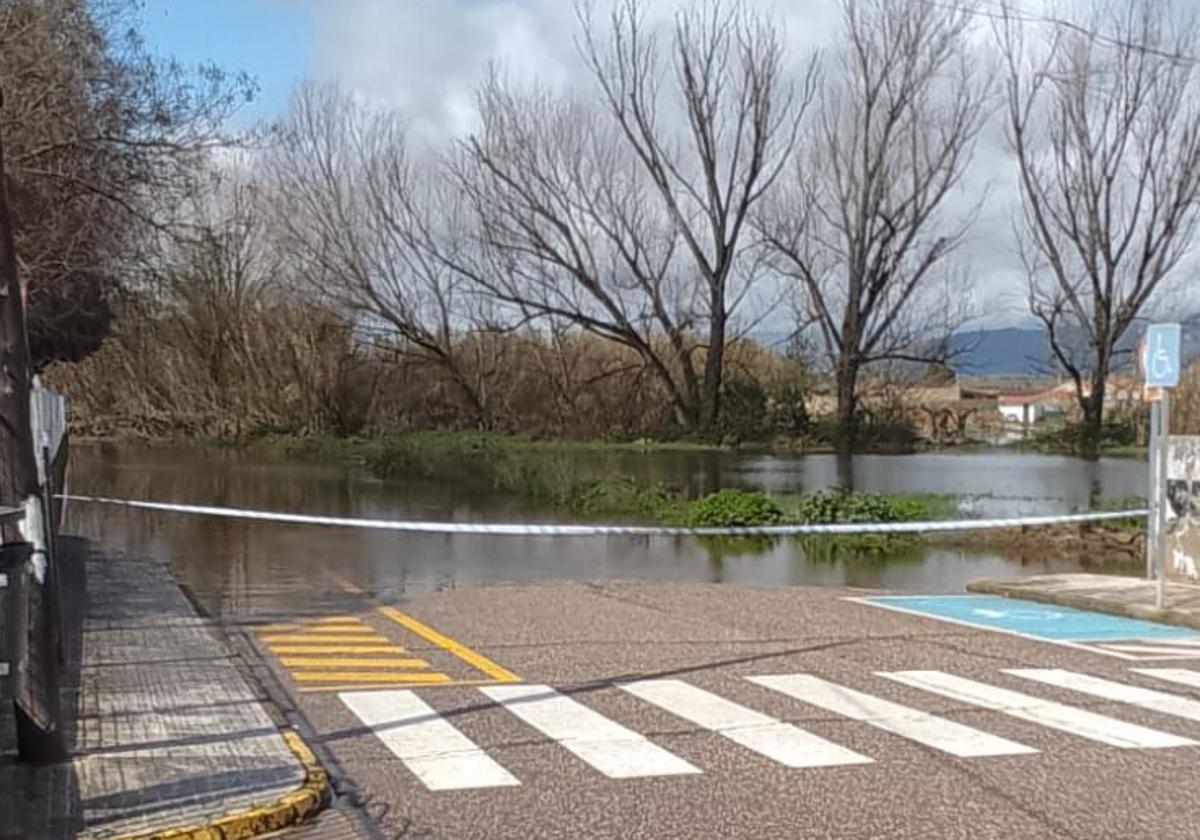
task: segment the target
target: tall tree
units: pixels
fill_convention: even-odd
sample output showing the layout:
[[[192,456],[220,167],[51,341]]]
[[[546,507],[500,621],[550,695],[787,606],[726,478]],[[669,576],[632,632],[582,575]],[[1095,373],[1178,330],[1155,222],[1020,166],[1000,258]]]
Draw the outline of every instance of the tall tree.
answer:
[[[11,206],[18,257],[28,289],[30,342],[35,368],[55,359],[75,360],[94,351],[110,326],[110,295],[119,285],[132,252],[142,243],[146,231],[167,225],[207,150],[228,141],[223,123],[255,90],[249,79],[206,66],[194,70],[150,57],[134,30],[137,0],[0,0],[0,78],[10,101],[0,123],[8,138]]]
[[[19,507],[37,491],[37,477],[30,417],[30,394],[32,373],[25,317],[25,287],[20,281],[16,252],[14,226],[8,200],[7,187],[4,130],[0,123],[0,442],[0,506]],[[5,540],[18,539],[16,532],[6,532]],[[0,114],[4,107],[4,92],[0,87]]]
[[[430,165],[413,160],[401,117],[393,111],[369,111],[337,87],[306,85],[296,92],[289,115],[278,128],[270,165],[285,245],[310,291],[358,319],[361,333],[375,333],[408,360],[437,367],[448,376],[480,428],[492,425],[486,395],[489,366],[464,357],[463,335],[481,324],[475,298],[466,287],[466,279],[450,266],[461,261],[457,255],[472,235],[460,228],[470,214]]]
[[[711,2],[679,11],[668,40],[646,21],[644,1],[617,0],[603,28],[593,17],[591,5],[579,7],[581,52],[600,93],[602,108],[543,91],[517,92],[493,75],[478,95],[483,128],[468,140],[456,171],[479,214],[488,246],[505,270],[471,272],[494,297],[529,315],[561,319],[635,350],[669,391],[680,424],[710,430],[719,416],[724,359],[732,316],[758,274],[745,253],[747,218],[783,170],[811,91],[811,72],[798,89],[787,77],[782,40],[773,23],[735,3]]]
[[[1195,57],[1200,46],[1196,18],[1157,0],[1124,0],[1093,5],[1090,19],[1046,24],[1037,40],[1024,37],[1028,23],[1009,11],[996,26],[1006,61],[1007,129],[1018,167],[1022,204],[1020,243],[1027,274],[1029,308],[1046,328],[1055,360],[1073,381],[1083,420],[1079,444],[1084,454],[1095,456],[1100,440],[1109,375],[1118,357],[1118,344],[1165,285],[1191,247],[1200,217],[1200,98]]]
[[[971,295],[964,277],[946,277],[947,260],[961,244],[975,213],[973,206],[949,206],[973,153],[974,142],[987,114],[987,86],[965,50],[971,17],[966,6],[867,0],[843,0],[844,41],[836,69],[820,92],[817,117],[797,148],[793,177],[758,216],[758,226],[778,270],[796,282],[800,333],[823,355],[836,385],[837,452],[846,457],[855,444],[860,375],[868,365],[888,361],[932,362],[944,359],[944,339],[965,315],[962,304]]]

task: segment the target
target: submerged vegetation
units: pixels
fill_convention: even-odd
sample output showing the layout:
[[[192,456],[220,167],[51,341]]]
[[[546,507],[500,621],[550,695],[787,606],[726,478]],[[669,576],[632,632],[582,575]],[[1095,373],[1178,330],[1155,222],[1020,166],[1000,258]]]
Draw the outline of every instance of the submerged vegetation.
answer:
[[[245,446],[275,450],[292,457],[334,458],[353,464],[380,479],[421,480],[452,484],[466,492],[516,496],[548,512],[594,521],[630,522],[689,527],[745,527],[800,524],[922,521],[962,516],[957,496],[935,494],[890,494],[829,490],[806,493],[769,493],[730,487],[689,497],[684,489],[661,482],[640,481],[624,472],[610,457],[651,450],[660,446],[647,442],[620,444],[598,441],[573,444],[562,440],[540,441],[529,437],[467,434],[419,433],[384,439],[355,439],[263,437],[241,442]],[[811,535],[798,539],[806,553],[827,554],[847,550],[866,553],[897,550],[917,544],[920,538],[911,534]],[[727,554],[752,545],[758,553],[771,547],[778,537],[705,538],[705,542]],[[595,453],[595,474],[581,473],[579,451]],[[717,448],[673,443],[664,448],[718,452]]]

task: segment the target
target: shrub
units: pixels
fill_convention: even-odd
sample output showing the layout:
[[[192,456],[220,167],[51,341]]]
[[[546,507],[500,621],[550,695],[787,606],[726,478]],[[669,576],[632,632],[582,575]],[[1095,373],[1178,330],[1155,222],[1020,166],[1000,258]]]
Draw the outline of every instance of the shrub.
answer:
[[[641,487],[630,477],[617,475],[578,483],[569,491],[568,506],[573,512],[586,516],[615,515],[631,515],[652,518],[661,521],[677,517],[676,509],[680,503],[678,497],[662,484],[646,488]]]
[[[919,498],[896,498],[880,494],[834,490],[817,492],[800,497],[790,515],[800,524],[864,523],[914,521],[928,518],[929,509]],[[840,552],[877,553],[910,547],[918,540],[914,534],[857,534],[853,535],[817,535],[800,538],[800,543],[809,556],[830,557]]]
[[[778,524],[783,518],[783,513],[775,503],[763,493],[732,489],[724,489],[708,495],[692,503],[687,518],[687,524],[696,527],[745,527]]]
[[[809,430],[810,422],[805,401],[805,391],[802,386],[788,384],[772,395],[767,410],[768,424],[775,433],[793,437],[801,435]]]
[[[817,492],[800,497],[794,514],[798,522],[805,524],[815,524],[910,521],[924,518],[927,510],[918,499],[896,498],[874,493],[835,491]]]
[[[722,397],[720,427],[724,435],[740,440],[760,438],[766,430],[765,423],[767,417],[768,399],[765,390],[757,380],[745,375],[729,376],[722,385]]]

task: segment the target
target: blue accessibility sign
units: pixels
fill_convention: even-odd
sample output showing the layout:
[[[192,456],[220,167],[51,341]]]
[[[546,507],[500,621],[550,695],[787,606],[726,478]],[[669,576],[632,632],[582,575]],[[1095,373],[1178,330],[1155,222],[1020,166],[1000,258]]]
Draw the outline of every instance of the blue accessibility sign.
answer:
[[[1146,385],[1150,386],[1171,388],[1178,385],[1181,365],[1181,326],[1176,323],[1153,324],[1147,329],[1143,363]]]

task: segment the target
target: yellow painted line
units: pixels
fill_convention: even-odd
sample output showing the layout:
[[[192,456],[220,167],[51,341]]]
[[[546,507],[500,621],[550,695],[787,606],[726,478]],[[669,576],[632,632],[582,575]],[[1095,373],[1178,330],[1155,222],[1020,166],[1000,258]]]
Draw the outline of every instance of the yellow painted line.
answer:
[[[369,634],[378,635],[378,631],[368,624],[361,624],[355,628],[348,626],[321,626],[319,628],[306,628],[279,630],[259,630],[258,634],[263,637],[280,636],[360,636]]]
[[[281,665],[291,668],[368,668],[391,669],[414,669],[429,668],[429,663],[425,660],[414,658],[354,658],[311,656],[307,657],[280,657]]]
[[[330,655],[353,654],[403,654],[407,652],[405,648],[396,644],[378,645],[356,645],[334,644],[315,645],[303,644],[293,644],[269,647],[271,651],[278,655]]]
[[[351,690],[359,690],[366,691],[417,687],[433,689],[489,685],[497,684],[496,680],[451,680],[432,684],[422,684],[407,682],[386,683],[359,685],[346,684],[330,685],[306,685],[298,688],[298,693],[310,694],[327,693]]]
[[[360,672],[344,671],[330,671],[292,672],[293,679],[297,682],[358,682],[369,683],[402,681],[414,683],[437,683],[448,682],[451,678],[446,674],[434,672],[393,673],[364,671]]]
[[[520,682],[519,677],[481,654],[444,635],[416,619],[392,607],[379,607],[378,612],[469,664],[498,682]]]
[[[294,643],[302,644],[311,643],[345,643],[349,644],[360,643],[387,643],[391,641],[388,637],[376,633],[342,634],[297,633],[299,634],[288,634],[264,636],[259,637],[267,645]]]
[[[330,616],[316,619],[314,623],[325,625],[344,624],[351,623],[362,624],[366,623],[361,618],[354,616]]]

